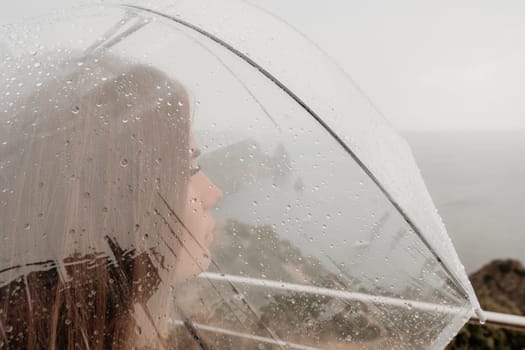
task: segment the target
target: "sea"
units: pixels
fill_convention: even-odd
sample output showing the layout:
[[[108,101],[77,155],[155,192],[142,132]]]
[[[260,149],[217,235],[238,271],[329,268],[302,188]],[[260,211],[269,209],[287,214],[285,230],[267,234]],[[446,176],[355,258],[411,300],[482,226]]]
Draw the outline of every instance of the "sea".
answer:
[[[425,182],[458,253],[468,273],[474,272],[494,259],[518,259],[525,265],[525,131],[442,132],[412,132],[403,135],[409,143],[423,176]]]
[[[315,137],[286,140],[284,136],[266,136],[244,140],[202,156],[201,163],[205,173],[226,193],[217,208],[216,216],[220,219],[233,219],[253,225],[271,225],[281,238],[290,241],[305,254],[324,259],[327,265],[337,266],[339,271],[365,271],[368,276],[378,276],[407,274],[407,279],[415,280],[429,255],[424,247],[413,245],[419,240],[366,175],[332,139]],[[525,264],[525,158],[525,132],[489,132],[467,133],[424,132],[403,134],[412,150],[425,182],[457,252],[468,273],[474,272],[494,259],[516,259]],[[381,262],[375,257],[389,256],[396,261]],[[393,270],[387,273],[388,268],[404,270]]]

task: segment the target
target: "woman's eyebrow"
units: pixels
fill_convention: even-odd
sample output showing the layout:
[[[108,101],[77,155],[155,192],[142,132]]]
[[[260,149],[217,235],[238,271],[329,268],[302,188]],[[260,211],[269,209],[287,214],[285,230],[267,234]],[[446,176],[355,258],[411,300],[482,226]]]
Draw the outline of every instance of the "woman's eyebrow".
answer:
[[[198,148],[193,148],[192,151],[192,158],[198,158],[201,154],[201,150]]]

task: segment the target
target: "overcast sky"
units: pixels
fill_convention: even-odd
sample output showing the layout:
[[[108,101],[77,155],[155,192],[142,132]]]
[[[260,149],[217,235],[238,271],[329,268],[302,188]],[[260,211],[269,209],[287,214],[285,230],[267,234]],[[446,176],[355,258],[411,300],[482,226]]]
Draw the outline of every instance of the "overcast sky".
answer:
[[[525,129],[525,3],[521,1],[437,1],[401,0],[397,1],[381,0],[356,1],[340,0],[310,1],[298,0],[251,0],[290,22],[315,41],[345,69],[398,130],[432,130]],[[87,0],[20,0],[5,2],[0,13],[0,23],[15,21],[24,16],[39,15],[51,9]]]

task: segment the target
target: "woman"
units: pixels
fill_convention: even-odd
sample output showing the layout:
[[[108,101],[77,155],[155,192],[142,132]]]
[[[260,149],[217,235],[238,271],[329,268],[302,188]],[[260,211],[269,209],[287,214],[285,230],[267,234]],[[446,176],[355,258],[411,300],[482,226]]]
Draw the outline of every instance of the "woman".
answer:
[[[49,76],[43,83],[37,83],[35,91],[20,94],[4,105],[0,129],[0,240],[0,349],[104,349],[167,348],[167,325],[172,286],[206,269],[211,261],[208,246],[213,238],[214,219],[209,212],[222,194],[200,170],[196,160],[198,151],[190,131],[190,113],[188,95],[181,85],[155,69],[141,65],[130,65],[116,58],[91,57],[73,62],[40,64],[38,76]],[[21,76],[20,71],[16,81],[25,80],[26,86],[36,74]]]

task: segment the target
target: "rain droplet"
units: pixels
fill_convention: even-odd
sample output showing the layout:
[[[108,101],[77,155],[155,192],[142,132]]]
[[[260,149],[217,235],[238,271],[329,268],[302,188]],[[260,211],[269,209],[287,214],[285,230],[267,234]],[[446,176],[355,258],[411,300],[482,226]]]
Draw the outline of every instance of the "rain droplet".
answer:
[[[31,227],[29,223],[25,225],[24,228],[26,230],[30,230]]]
[[[74,106],[72,109],[72,113],[74,114],[78,114],[80,110],[79,106]]]
[[[66,325],[70,325],[71,324],[71,320],[67,319],[66,318],[65,323]]]
[[[6,327],[6,332],[9,333],[13,331],[13,326],[9,325],[7,326]]]
[[[128,160],[126,158],[122,158],[124,159],[121,159],[120,164],[121,167],[127,167],[128,165]]]

